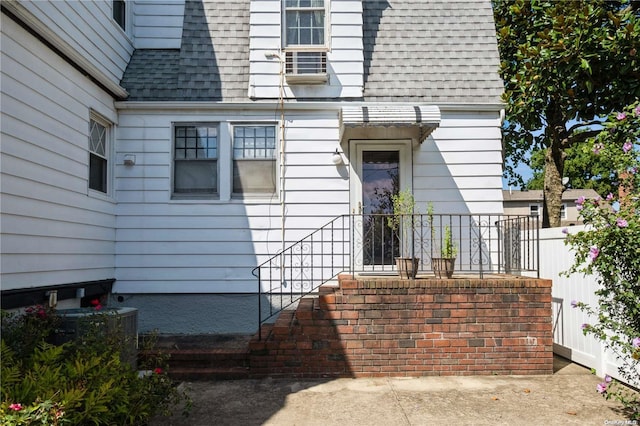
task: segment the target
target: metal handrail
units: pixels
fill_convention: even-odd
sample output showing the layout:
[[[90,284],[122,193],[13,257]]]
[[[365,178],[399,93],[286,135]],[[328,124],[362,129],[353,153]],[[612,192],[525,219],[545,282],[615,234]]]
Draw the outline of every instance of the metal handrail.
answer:
[[[456,274],[472,274],[482,278],[488,273],[520,275],[534,273],[539,277],[538,263],[539,255],[539,226],[538,217],[507,215],[421,214],[397,216],[386,214],[352,214],[338,216],[303,238],[293,243],[252,270],[252,274],[258,279],[259,337],[264,323],[282,311],[295,305],[299,300],[315,291],[322,285],[336,278],[339,273],[379,275],[396,274],[395,258],[402,255],[409,255],[420,260],[419,274],[431,273],[433,259],[439,257],[448,229],[457,252],[455,263]],[[411,226],[403,231],[401,225],[403,221]],[[263,307],[263,297],[269,300],[268,307]]]

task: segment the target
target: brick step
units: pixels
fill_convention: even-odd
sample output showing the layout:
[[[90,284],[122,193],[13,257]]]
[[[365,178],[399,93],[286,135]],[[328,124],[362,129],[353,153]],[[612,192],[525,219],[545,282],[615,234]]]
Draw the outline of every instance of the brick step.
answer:
[[[262,342],[266,341],[270,339],[272,335],[272,330],[274,326],[274,323],[266,323],[261,325],[261,331],[256,332],[256,333],[251,339],[249,343],[249,347],[251,350],[251,345],[255,342]]]
[[[168,356],[168,373],[174,380],[224,380],[248,377],[250,335],[166,335],[158,337],[153,348],[140,352],[141,359],[156,352]]]
[[[323,309],[318,297],[306,298],[301,301],[295,313],[296,325],[304,327],[309,325],[318,324],[318,321],[326,320],[326,313]]]
[[[168,374],[173,380],[180,381],[213,381],[232,380],[249,379],[249,367],[226,367],[212,368],[190,367],[173,367],[168,370]]]
[[[169,356],[169,365],[176,367],[200,367],[204,368],[215,367],[245,367],[248,363],[248,347],[243,349],[197,349],[175,350],[170,350],[163,352]]]

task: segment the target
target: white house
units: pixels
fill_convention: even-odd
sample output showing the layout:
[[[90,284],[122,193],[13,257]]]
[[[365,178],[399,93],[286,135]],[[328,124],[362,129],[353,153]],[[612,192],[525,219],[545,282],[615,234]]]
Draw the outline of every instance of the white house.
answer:
[[[110,305],[138,307],[141,332],[156,328],[162,333],[200,333],[251,332],[257,328],[257,281],[251,270],[278,252],[339,215],[365,211],[376,188],[388,188],[391,178],[370,177],[366,167],[377,164],[398,170],[399,187],[411,189],[420,203],[432,202],[439,213],[502,214],[501,94],[503,85],[497,73],[499,59],[490,0],[156,0],[34,1],[8,0],[2,2],[1,272],[3,308],[44,301],[54,290],[60,306],[72,306],[102,295]]]

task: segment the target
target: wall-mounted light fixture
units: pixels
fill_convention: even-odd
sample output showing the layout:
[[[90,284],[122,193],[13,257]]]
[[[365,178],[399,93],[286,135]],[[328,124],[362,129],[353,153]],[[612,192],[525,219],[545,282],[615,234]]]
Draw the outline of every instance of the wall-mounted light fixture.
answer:
[[[132,166],[136,164],[136,156],[132,154],[126,154],[125,153],[123,162],[125,166]]]
[[[274,51],[268,51],[264,53],[265,58],[269,60],[276,59],[282,60],[280,54]]]
[[[333,164],[337,166],[343,164],[343,159],[337,148],[336,148],[335,152],[332,156],[331,160]]]

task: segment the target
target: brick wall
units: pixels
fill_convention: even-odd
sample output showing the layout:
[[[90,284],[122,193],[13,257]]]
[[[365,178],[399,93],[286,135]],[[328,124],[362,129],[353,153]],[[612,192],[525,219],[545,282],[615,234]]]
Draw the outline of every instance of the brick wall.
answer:
[[[512,374],[551,374],[553,370],[553,354],[551,306],[551,281],[505,276],[493,279],[428,279],[406,280],[377,278],[356,280],[349,276],[340,276],[340,288],[321,288],[319,297],[303,299],[296,310],[282,313],[263,341],[252,341],[250,345],[251,375],[255,377],[349,377]]]

